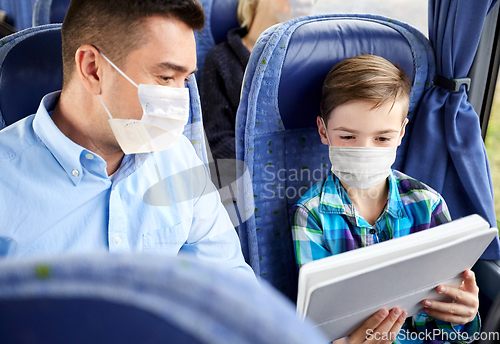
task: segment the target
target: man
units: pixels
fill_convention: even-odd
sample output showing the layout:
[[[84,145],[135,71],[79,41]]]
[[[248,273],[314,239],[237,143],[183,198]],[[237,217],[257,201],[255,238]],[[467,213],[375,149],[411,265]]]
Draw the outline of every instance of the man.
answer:
[[[196,70],[196,51],[193,31],[204,27],[204,14],[201,5],[195,0],[72,0],[62,27],[64,81],[62,91],[44,96],[38,112],[0,131],[0,238],[10,246],[7,255],[16,257],[63,252],[83,252],[105,250],[112,252],[151,251],[173,254],[188,253],[254,279],[252,271],[244,261],[237,236],[208,176],[189,141],[181,133],[189,112],[189,98],[185,83]]]

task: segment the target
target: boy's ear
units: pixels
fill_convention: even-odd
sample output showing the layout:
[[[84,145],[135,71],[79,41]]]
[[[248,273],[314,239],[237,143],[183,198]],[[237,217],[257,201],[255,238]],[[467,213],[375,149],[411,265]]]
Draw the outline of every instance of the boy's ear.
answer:
[[[326,129],[320,116],[317,117],[317,122],[318,130],[321,140],[322,143],[326,145],[329,145],[327,136],[326,135]]]
[[[398,141],[398,146],[400,145],[405,134],[405,130],[407,125],[409,121],[409,119],[407,118],[405,118],[402,125],[401,130]]]
[[[94,47],[90,45],[83,45],[76,50],[75,57],[76,71],[85,88],[93,95],[97,95],[101,93],[102,58],[101,57],[98,50]]]

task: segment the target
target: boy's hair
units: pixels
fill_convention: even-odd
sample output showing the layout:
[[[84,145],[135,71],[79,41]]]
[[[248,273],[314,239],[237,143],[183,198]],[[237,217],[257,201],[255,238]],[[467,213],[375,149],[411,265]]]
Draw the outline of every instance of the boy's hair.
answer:
[[[411,83],[404,70],[381,57],[373,55],[360,55],[343,60],[331,69],[324,82],[322,90],[321,111],[321,116],[327,124],[332,111],[338,106],[353,101],[369,101],[374,103],[373,108],[377,108],[388,102],[394,103],[398,100],[404,100],[407,104],[406,109],[408,109],[411,89]],[[406,116],[407,111],[401,115]]]
[[[241,26],[241,27],[245,27],[249,29],[253,21],[259,2],[259,0],[238,0],[237,14],[238,20]]]
[[[62,26],[62,47],[64,84],[68,83],[75,67],[75,55],[78,48],[83,45],[88,44],[94,46],[100,50],[118,66],[130,51],[138,48],[147,41],[147,37],[144,33],[144,28],[141,24],[146,18],[157,15],[165,17],[178,19],[194,30],[201,30],[205,23],[205,16],[201,4],[196,0],[71,0],[69,7]]]

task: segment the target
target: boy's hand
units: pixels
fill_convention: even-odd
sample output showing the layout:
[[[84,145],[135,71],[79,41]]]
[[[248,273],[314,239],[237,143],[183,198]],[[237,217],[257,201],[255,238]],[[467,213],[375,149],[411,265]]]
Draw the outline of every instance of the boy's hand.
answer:
[[[437,286],[436,289],[438,293],[450,296],[455,300],[449,303],[430,300],[423,300],[424,312],[430,316],[448,322],[459,324],[465,324],[471,322],[475,317],[478,311],[479,303],[479,289],[476,282],[474,273],[470,269],[463,272],[464,280],[459,288],[442,285]]]
[[[347,338],[343,338],[333,342],[333,344],[347,343],[354,344],[368,343],[373,344],[390,344],[394,340],[395,340],[407,316],[407,312],[396,307],[389,312],[387,309],[381,309],[370,317]]]

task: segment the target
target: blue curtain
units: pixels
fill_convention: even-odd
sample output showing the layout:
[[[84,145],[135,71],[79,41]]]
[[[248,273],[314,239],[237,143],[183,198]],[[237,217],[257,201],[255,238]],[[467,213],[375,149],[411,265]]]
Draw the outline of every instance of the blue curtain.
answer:
[[[457,94],[437,86],[433,86],[424,97],[417,114],[411,135],[404,172],[426,183],[442,194],[448,205],[453,219],[476,213],[487,219],[492,226],[497,226],[494,207],[491,177],[487,155],[481,135],[480,125],[478,116],[468,101],[464,85]],[[429,37],[436,54],[436,73],[445,78],[465,78],[469,73],[479,42],[486,15],[498,0],[429,0]],[[500,256],[498,236],[490,245],[481,258],[499,260]]]

